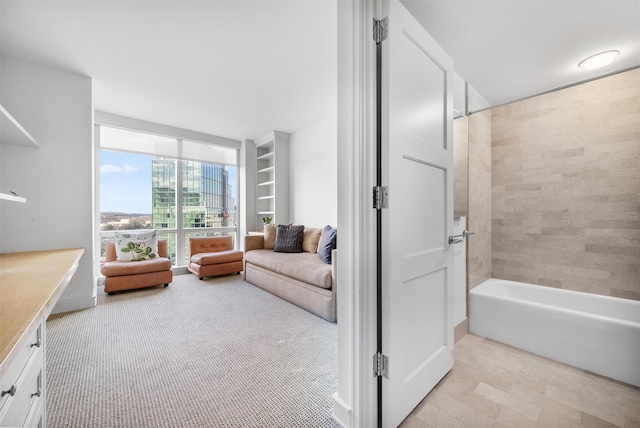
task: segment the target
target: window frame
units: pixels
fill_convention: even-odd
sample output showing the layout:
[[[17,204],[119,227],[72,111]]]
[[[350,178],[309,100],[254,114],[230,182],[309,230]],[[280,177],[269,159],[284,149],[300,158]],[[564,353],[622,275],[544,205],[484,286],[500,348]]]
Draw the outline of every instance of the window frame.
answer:
[[[241,197],[239,162],[241,141],[154,123],[103,112],[95,111],[94,125],[97,169],[95,188],[96,197],[95,202],[96,209],[95,215],[99,220],[101,213],[99,193],[100,187],[99,163],[101,150],[119,151],[150,156],[155,156],[167,159],[175,159],[176,163],[176,207],[176,228],[158,229],[158,235],[169,234],[175,234],[176,244],[175,263],[173,267],[186,267],[188,248],[186,241],[187,236],[195,234],[208,236],[233,233],[235,249],[239,247],[240,212],[242,208],[240,204]],[[183,182],[184,178],[183,169],[184,161],[195,161],[210,164],[236,167],[235,187],[236,191],[235,203],[236,209],[235,225],[223,227],[184,227],[183,208]],[[145,153],[138,150],[121,150],[102,146],[100,135],[103,126],[139,133],[143,133],[168,138],[175,140],[177,156],[168,156],[150,151]],[[189,143],[207,144],[235,150],[235,163],[219,163],[204,159],[183,158],[178,156],[183,153],[182,147],[185,141]],[[101,241],[115,236],[115,231],[100,231],[100,220],[96,226],[98,238],[96,245],[97,257],[94,258],[99,265],[101,259],[100,254]]]

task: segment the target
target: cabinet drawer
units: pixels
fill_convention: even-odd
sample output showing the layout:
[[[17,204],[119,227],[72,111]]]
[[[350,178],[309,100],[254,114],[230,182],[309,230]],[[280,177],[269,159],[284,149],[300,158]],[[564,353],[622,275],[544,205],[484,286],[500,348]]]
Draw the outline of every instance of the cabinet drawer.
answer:
[[[44,424],[44,397],[42,396],[35,400],[32,405],[26,420],[23,426],[26,427],[43,428]]]
[[[26,341],[23,342],[15,358],[10,365],[4,375],[0,380],[0,391],[9,391],[17,382],[30,358],[34,353],[42,348],[43,340],[43,327],[41,322],[29,334]],[[9,402],[11,398],[10,394],[6,394],[0,398],[0,420],[2,420],[2,413],[5,405]]]
[[[25,425],[31,407],[44,401],[43,378],[43,372],[44,368],[43,359],[43,351],[38,349],[31,357],[23,371],[15,384],[15,395],[10,397],[6,402],[0,414],[0,426],[5,427],[17,427]]]

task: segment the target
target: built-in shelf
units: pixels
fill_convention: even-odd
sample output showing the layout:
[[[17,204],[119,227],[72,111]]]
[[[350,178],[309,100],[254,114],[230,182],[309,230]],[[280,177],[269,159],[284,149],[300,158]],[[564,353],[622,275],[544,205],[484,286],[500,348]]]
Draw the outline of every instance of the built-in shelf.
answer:
[[[257,183],[256,202],[257,224],[261,223],[264,216],[271,217],[274,224],[287,224],[289,207],[288,196],[289,189],[288,176],[288,165],[289,161],[288,150],[288,143],[290,135],[277,131],[272,131],[254,140],[256,148],[256,178]]]
[[[267,173],[272,172],[276,169],[275,168],[274,166],[269,166],[271,167],[268,167],[258,170],[257,173]]]
[[[0,143],[2,144],[22,146],[36,148],[40,147],[35,140],[5,108],[0,104]]]
[[[257,157],[257,160],[268,160],[273,159],[274,153],[275,152],[269,152],[265,154]]]
[[[26,203],[26,198],[13,195],[10,194],[0,193],[0,200],[5,200],[23,203]]]

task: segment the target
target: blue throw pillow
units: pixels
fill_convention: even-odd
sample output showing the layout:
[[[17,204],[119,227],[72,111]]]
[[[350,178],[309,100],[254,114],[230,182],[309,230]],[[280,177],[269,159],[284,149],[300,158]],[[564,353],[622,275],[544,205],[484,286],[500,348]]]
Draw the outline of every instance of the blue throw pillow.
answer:
[[[337,248],[337,229],[328,225],[323,228],[318,247],[317,251],[322,261],[328,264],[332,264],[332,259],[331,254],[332,250]]]
[[[275,252],[296,253],[302,252],[302,247],[304,231],[304,225],[277,225],[276,232],[274,250]]]

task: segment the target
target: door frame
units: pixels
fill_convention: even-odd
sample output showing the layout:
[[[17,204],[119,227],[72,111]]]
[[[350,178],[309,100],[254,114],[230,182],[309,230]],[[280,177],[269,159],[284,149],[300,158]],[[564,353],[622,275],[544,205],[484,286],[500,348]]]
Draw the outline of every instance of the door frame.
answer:
[[[372,190],[375,185],[376,169],[376,45],[373,39],[373,18],[380,19],[381,4],[380,0],[367,0],[339,1],[337,2],[338,60],[338,225],[340,232],[340,248],[338,252],[338,283],[337,300],[338,322],[338,390],[332,395],[334,419],[347,428],[377,426],[377,378],[373,376],[373,357],[376,352],[377,324],[376,301],[376,212],[372,204]]]

